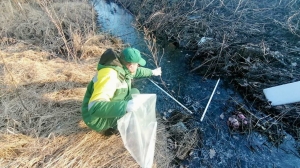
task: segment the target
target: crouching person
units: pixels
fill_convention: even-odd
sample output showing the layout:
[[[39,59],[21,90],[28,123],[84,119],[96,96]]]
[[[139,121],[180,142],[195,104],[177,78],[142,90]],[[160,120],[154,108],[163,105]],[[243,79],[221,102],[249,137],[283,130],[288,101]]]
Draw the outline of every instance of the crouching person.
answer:
[[[119,54],[111,49],[106,50],[102,55],[99,62],[96,75],[93,78],[88,85],[83,101],[82,108],[82,114],[83,120],[89,128],[102,133],[109,131],[113,132],[117,130],[117,120],[123,116],[127,112],[135,110],[138,106],[132,102],[132,94],[139,94],[139,90],[135,88],[131,88],[131,80],[134,78],[140,78],[161,75],[161,69],[159,68],[153,70],[138,66],[145,66],[146,62],[141,56],[140,51],[134,48],[126,48],[120,52]]]

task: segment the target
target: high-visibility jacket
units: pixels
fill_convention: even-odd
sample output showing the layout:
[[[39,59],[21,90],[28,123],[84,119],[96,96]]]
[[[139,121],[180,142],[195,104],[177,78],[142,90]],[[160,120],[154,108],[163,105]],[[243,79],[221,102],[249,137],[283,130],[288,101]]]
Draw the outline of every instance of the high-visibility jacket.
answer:
[[[152,73],[151,69],[140,67],[139,66],[135,74],[131,74],[126,67],[122,66],[118,60],[113,61],[115,62],[109,63],[112,65],[106,65],[98,64],[97,70],[98,70],[97,74],[93,78],[88,85],[83,101],[82,106],[82,114],[83,120],[87,126],[96,131],[100,131],[105,130],[112,127],[116,128],[117,120],[123,116],[126,112],[127,103],[131,98],[131,81],[133,78],[150,77]]]

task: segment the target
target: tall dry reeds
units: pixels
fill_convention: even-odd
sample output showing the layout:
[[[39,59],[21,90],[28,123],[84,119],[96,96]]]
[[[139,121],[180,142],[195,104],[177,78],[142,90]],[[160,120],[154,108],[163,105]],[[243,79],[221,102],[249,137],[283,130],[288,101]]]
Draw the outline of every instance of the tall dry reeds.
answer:
[[[58,0],[48,1],[28,0],[19,1],[15,0],[2,0],[0,4],[0,10],[4,12],[0,17],[0,31],[1,36],[0,55],[0,167],[126,167],[140,167],[125,148],[119,134],[107,137],[91,130],[83,122],[81,116],[81,104],[88,83],[94,74],[101,54],[108,48],[120,49],[125,45],[119,40],[109,35],[98,33],[96,27],[95,14],[92,7],[87,0],[74,0],[70,1]],[[167,134],[163,124],[159,120],[159,126],[155,156],[155,167],[168,167],[174,156],[167,148]],[[77,63],[73,60],[78,59]]]
[[[9,0],[2,0],[0,4],[2,11],[1,23],[0,30],[1,37],[12,38],[18,40],[22,40],[37,45],[54,53],[58,53],[66,56],[68,60],[75,60],[82,55],[82,46],[84,42],[96,34],[97,30],[96,25],[96,13],[88,0],[78,1],[56,1],[34,0],[15,1]]]

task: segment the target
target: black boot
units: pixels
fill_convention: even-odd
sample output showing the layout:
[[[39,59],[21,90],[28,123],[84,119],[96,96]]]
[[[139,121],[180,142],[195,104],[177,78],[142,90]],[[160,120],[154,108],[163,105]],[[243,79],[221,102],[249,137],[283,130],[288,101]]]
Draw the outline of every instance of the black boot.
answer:
[[[113,134],[117,134],[120,132],[118,130],[113,128],[110,128],[108,129],[103,132],[103,135],[108,136],[115,135]]]

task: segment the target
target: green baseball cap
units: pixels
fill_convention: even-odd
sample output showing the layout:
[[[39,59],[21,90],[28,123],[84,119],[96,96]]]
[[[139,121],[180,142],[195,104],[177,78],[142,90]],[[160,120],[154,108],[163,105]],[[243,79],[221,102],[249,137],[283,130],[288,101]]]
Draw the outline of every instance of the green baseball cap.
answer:
[[[141,57],[140,51],[134,48],[132,48],[128,47],[130,48],[125,48],[122,52],[123,55],[126,62],[134,63],[138,63],[139,65],[144,66],[146,65],[146,61]]]

